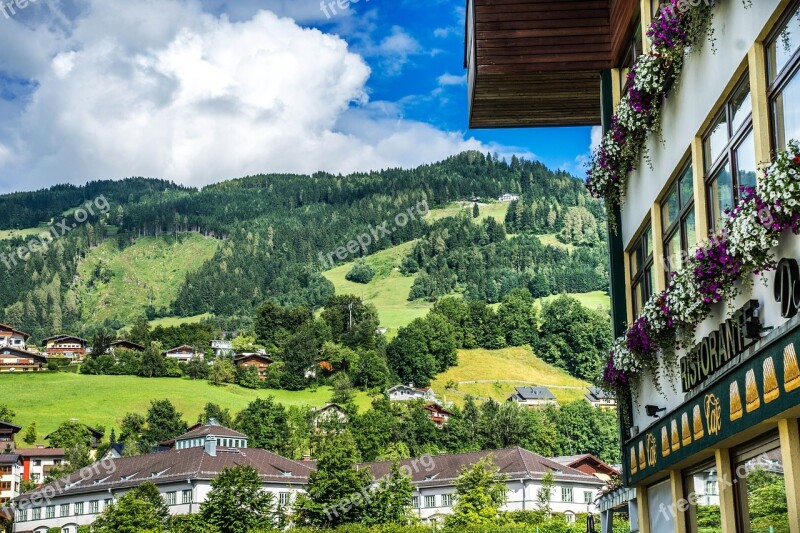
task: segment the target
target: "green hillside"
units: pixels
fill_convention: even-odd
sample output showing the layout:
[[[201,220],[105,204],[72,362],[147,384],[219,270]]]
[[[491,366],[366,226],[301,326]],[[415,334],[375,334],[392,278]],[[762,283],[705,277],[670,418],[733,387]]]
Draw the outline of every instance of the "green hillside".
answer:
[[[499,350],[460,350],[458,356],[458,366],[450,368],[435,379],[431,385],[436,393],[459,405],[463,403],[465,395],[472,395],[484,399],[491,398],[501,402],[507,400],[517,386],[547,386],[561,403],[582,399],[589,384],[571,376],[563,370],[552,367],[533,354],[529,347],[519,347]],[[456,390],[446,390],[447,384],[457,383]]]
[[[69,373],[28,373],[24,374],[7,374],[0,376],[0,404],[6,404],[18,413],[14,423],[24,428],[35,420],[40,437],[56,429],[60,423],[73,418],[92,426],[104,426],[109,432],[112,427],[117,427],[122,416],[129,412],[145,413],[152,400],[169,398],[186,421],[193,424],[207,402],[213,402],[236,413],[246,407],[248,403],[259,397],[274,396],[278,402],[287,405],[319,407],[328,402],[331,395],[330,387],[321,387],[315,391],[252,390],[233,385],[218,387],[203,380],[197,381],[174,378],[147,379],[130,376],[92,376]],[[362,409],[368,408],[369,399],[365,393],[358,393],[357,402]]]
[[[82,319],[98,323],[109,319],[129,323],[142,314],[142,310],[151,304],[156,308],[167,307],[174,301],[187,273],[195,271],[215,254],[220,242],[216,239],[203,237],[197,234],[182,235],[177,243],[174,237],[146,237],[137,239],[136,243],[120,251],[115,241],[110,240],[91,250],[78,269],[81,282],[79,293],[81,303]]]

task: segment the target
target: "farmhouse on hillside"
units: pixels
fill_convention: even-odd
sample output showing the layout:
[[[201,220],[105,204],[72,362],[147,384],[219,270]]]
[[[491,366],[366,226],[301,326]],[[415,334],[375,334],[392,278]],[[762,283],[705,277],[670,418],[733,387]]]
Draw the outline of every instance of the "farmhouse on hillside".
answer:
[[[61,356],[71,359],[78,360],[82,360],[87,353],[88,341],[79,337],[68,335],[58,335],[43,340],[44,351],[48,357]]]
[[[175,360],[183,363],[187,363],[195,357],[203,358],[204,354],[202,352],[198,352],[192,347],[187,345],[183,345],[163,352],[163,354],[166,358]]]

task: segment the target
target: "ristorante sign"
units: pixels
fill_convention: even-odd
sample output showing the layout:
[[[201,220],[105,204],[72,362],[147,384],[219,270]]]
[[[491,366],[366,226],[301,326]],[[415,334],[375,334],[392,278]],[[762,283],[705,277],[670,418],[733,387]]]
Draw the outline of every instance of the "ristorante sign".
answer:
[[[757,339],[749,339],[747,334],[748,324],[751,328],[754,320],[758,322],[757,313],[760,303],[756,300],[751,300],[728,319],[721,324],[718,330],[705,337],[680,360],[680,369],[682,388],[684,392],[688,392],[706,380],[713,374],[722,368],[732,359],[743,352],[755,343]]]

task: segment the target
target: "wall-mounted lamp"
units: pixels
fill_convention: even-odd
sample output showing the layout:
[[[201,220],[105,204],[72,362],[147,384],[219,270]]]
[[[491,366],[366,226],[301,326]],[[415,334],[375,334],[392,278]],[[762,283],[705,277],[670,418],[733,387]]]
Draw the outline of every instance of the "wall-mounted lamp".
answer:
[[[647,416],[653,417],[655,418],[659,418],[659,413],[667,411],[665,407],[660,408],[656,406],[652,405],[646,405],[645,407]]]

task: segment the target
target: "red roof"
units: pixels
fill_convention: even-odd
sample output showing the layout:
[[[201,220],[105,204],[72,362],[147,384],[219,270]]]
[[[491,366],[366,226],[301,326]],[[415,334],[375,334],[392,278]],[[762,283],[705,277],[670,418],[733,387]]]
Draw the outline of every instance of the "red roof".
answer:
[[[17,333],[25,337],[25,339],[29,338],[31,335],[22,331],[7,325],[3,324],[0,323],[0,329],[5,329],[9,330],[13,333]]]
[[[34,449],[16,449],[18,454],[25,458],[52,457],[63,457],[65,454],[65,450],[62,448],[36,448]]]

